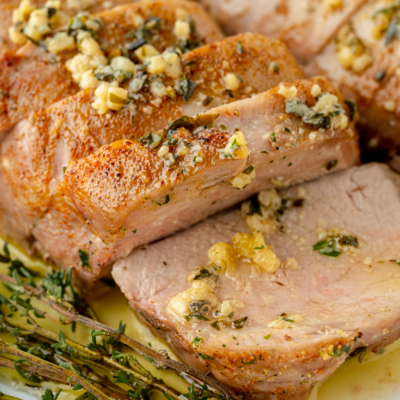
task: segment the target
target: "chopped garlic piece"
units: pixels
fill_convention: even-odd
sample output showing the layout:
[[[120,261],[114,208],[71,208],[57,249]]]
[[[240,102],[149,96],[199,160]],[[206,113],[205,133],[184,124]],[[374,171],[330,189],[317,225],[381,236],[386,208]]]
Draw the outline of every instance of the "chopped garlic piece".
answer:
[[[271,215],[276,211],[281,208],[282,201],[282,197],[279,194],[275,189],[271,189],[267,190],[260,191],[257,198],[261,205],[265,207]],[[265,214],[263,209],[263,215]]]
[[[252,234],[242,233],[236,233],[232,240],[232,245],[235,251],[239,256],[250,259],[260,268],[266,272],[272,273],[281,267],[281,261],[270,248],[266,246],[263,236],[258,232]]]
[[[174,35],[180,40],[184,40],[185,41],[189,39],[190,35],[190,26],[189,22],[180,20],[176,20],[173,30]]]
[[[91,56],[102,56],[103,54],[98,43],[91,37],[88,37],[84,39],[79,43],[79,49],[84,55]]]
[[[338,9],[342,8],[343,5],[342,0],[325,0],[325,6],[327,10],[327,11],[332,12]]]
[[[167,51],[162,54],[162,56],[166,62],[165,74],[170,77],[175,79],[180,77],[182,75],[182,71],[181,62],[179,57],[177,53],[173,52],[169,52]]]
[[[30,14],[36,9],[36,7],[32,5],[31,6],[30,0],[22,0],[20,3],[18,8],[13,11],[12,21],[15,24],[19,22],[27,22],[29,19]]]
[[[242,172],[230,180],[231,183],[233,187],[240,189],[244,189],[255,177],[256,173],[255,172],[255,168],[251,165],[248,167]]]
[[[188,154],[189,154],[190,150],[190,148],[185,146],[183,146],[178,148],[177,153],[180,156],[184,156]]]
[[[257,214],[255,214],[246,217],[246,222],[249,227],[254,231],[259,232],[263,234],[270,234],[277,231],[278,227],[278,225],[275,221],[269,220]]]
[[[285,264],[285,267],[290,269],[294,269],[298,268],[298,263],[296,259],[294,258],[288,258]]]
[[[119,57],[114,57],[111,61],[110,65],[112,69],[117,70],[121,70],[133,73],[135,69],[135,65],[133,61],[126,57],[118,56]]]
[[[295,98],[296,98],[297,94],[298,91],[296,87],[294,86],[289,87],[282,84],[281,84],[277,93],[281,95],[287,99],[287,100],[291,100]]]
[[[247,159],[250,153],[244,134],[240,130],[235,133],[230,137],[226,146],[222,152],[223,157],[227,158],[236,159]]]
[[[396,109],[396,103],[393,101],[387,101],[384,103],[384,107],[386,111],[390,112],[394,112]]]
[[[40,32],[34,27],[30,26],[26,26],[23,30],[23,32],[27,37],[36,42],[38,42],[41,40],[42,36]]]
[[[95,101],[92,103],[92,107],[97,110],[99,114],[105,114],[109,109],[108,105],[109,89],[112,88],[117,88],[118,84],[116,81],[110,83],[106,82],[102,82],[102,84],[96,89],[94,93],[95,97]]]
[[[18,45],[22,45],[26,43],[27,41],[27,37],[17,28],[13,26],[8,29],[9,36],[12,42]]]
[[[313,111],[318,112],[324,113],[326,115],[333,115],[335,116],[331,117],[332,127],[335,129],[339,128],[340,129],[345,129],[348,123],[348,117],[342,113],[338,114],[340,115],[334,115],[338,110],[338,99],[336,96],[329,93],[323,93],[318,99],[318,101],[312,109]]]
[[[140,59],[138,60],[142,61],[144,63],[150,61],[150,57],[151,58],[160,54],[157,49],[154,46],[146,44],[135,50],[134,54]]]
[[[93,70],[89,70],[82,74],[82,77],[80,83],[80,87],[83,89],[95,88],[98,86],[99,82],[99,81],[95,76],[93,72]]]
[[[103,65],[107,64],[107,60],[104,55],[92,56],[93,57],[83,54],[77,54],[71,59],[66,62],[66,68],[70,71],[75,82],[80,83],[83,73],[89,70],[95,70],[99,65]]]
[[[153,80],[150,85],[150,92],[157,98],[162,98],[166,96],[167,96],[167,89],[163,82],[162,82],[159,80]]]
[[[198,301],[207,300],[209,303],[209,308],[211,308],[218,303],[218,299],[213,292],[216,286],[215,281],[206,277],[205,279],[197,280],[193,281],[191,287],[183,292],[173,297],[170,301],[168,305],[168,309],[179,318],[184,318],[186,314],[189,314],[190,310],[189,304],[194,301]]]
[[[147,67],[148,72],[152,73],[153,74],[159,74],[164,73],[167,67],[167,63],[164,58],[160,55],[150,57],[150,61],[148,66]]]
[[[121,109],[126,103],[128,99],[128,91],[125,89],[113,86],[108,88],[108,95],[107,106],[109,109],[117,111]]]
[[[321,88],[318,84],[314,84],[311,89],[311,93],[314,98],[318,97],[322,92]]]
[[[208,253],[208,257],[211,262],[216,266],[219,271],[220,269],[222,273],[226,273],[231,274],[236,270],[237,266],[236,257],[234,249],[231,245],[223,242],[219,242],[210,247]]]
[[[366,69],[372,64],[373,60],[370,54],[366,53],[365,53],[353,60],[352,64],[352,68],[354,72],[359,73],[363,72]]]
[[[224,82],[226,90],[235,91],[239,89],[241,82],[241,81],[237,75],[233,73],[228,73],[224,78]]]
[[[279,329],[292,328],[293,328],[293,324],[300,322],[304,320],[303,316],[300,314],[295,314],[289,315],[283,314],[277,319],[272,321],[267,325],[270,327]]]
[[[166,156],[169,152],[169,146],[165,145],[163,145],[163,147],[162,145],[158,151],[158,155],[162,157]]]
[[[74,38],[68,35],[67,32],[58,32],[55,36],[51,38],[46,42],[48,51],[52,53],[57,54],[63,51],[70,50],[74,50],[76,46]]]

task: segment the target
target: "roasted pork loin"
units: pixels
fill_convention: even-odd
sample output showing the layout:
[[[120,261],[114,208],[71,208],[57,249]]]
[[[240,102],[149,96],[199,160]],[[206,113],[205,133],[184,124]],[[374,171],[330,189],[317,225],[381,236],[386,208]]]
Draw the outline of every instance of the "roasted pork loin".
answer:
[[[49,182],[43,187],[39,176],[30,196],[26,192],[29,188],[18,188],[19,182],[12,178],[14,172],[13,161],[18,151],[7,147],[8,138],[2,147],[3,230],[19,240],[31,238],[41,254],[48,256],[61,267],[75,266],[84,280],[91,282],[108,273],[114,260],[127,255],[133,248],[170,234],[240,201],[257,191],[274,186],[283,186],[318,177],[332,170],[348,168],[358,162],[358,145],[350,115],[340,93],[324,77],[282,85],[265,93],[215,108],[193,120],[181,117],[167,129],[140,141],[123,140],[104,146],[92,155],[70,163],[65,171],[61,186],[53,178],[58,175],[48,174]],[[45,201],[29,202],[37,196],[36,186],[46,188]],[[81,263],[80,255],[83,250],[88,254],[91,269]],[[248,149],[237,157],[235,150]],[[158,147],[153,149],[154,138],[158,138]],[[25,162],[29,165],[36,159],[26,158]],[[50,163],[43,171],[53,171]],[[196,128],[196,123],[209,125]],[[286,96],[294,96],[291,102]]]
[[[127,258],[116,262],[112,275],[132,306],[169,342],[180,357],[192,366],[207,371],[248,399],[304,399],[316,383],[330,374],[342,364],[348,355],[362,357],[366,349],[375,351],[390,344],[400,336],[400,276],[398,272],[400,241],[400,178],[385,165],[369,164],[341,172],[277,193],[266,191],[239,209],[222,213],[176,235],[136,250]],[[269,261],[269,267],[277,260],[274,273],[265,272],[263,261]],[[269,233],[262,236],[253,232],[257,226]],[[265,258],[257,256],[257,252],[266,252]],[[231,249],[238,258],[232,261]]]
[[[28,43],[20,48],[16,53],[7,54],[0,59],[0,88],[3,94],[0,98],[0,132],[6,132],[18,121],[28,116],[31,112],[48,106],[79,91],[79,86],[72,77],[66,66],[66,62],[78,54],[76,50],[67,50],[54,54],[32,43]],[[102,21],[100,27],[96,33],[98,37],[97,41],[104,55],[98,56],[108,58],[124,55],[135,56],[131,46],[138,41],[129,34],[133,32],[147,29],[146,43],[153,46],[160,52],[177,43],[177,38],[173,32],[176,19],[176,10],[182,10],[188,14],[193,21],[197,46],[208,43],[212,43],[224,38],[216,24],[198,4],[181,0],[164,1],[160,0],[154,0],[117,7],[111,10],[92,15],[90,19]],[[153,29],[148,28],[146,24],[150,19]],[[136,63],[140,61],[135,58]]]

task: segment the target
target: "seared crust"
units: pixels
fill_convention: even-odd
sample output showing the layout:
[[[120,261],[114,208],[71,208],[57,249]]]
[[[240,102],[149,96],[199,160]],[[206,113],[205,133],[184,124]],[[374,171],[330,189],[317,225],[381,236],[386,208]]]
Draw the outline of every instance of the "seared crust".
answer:
[[[267,90],[283,82],[287,82],[303,77],[303,73],[282,43],[268,39],[258,34],[242,34],[183,54],[184,75],[198,83],[194,92],[188,102],[184,101],[183,96],[177,96],[175,101],[165,97],[154,107],[152,103],[157,99],[149,91],[145,91],[141,100],[135,100],[133,104],[119,111],[100,115],[90,106],[94,99],[92,89],[84,90],[48,108],[32,113],[27,120],[21,121],[8,136],[2,146],[1,154],[5,163],[5,171],[17,202],[28,208],[23,213],[32,217],[48,209],[69,161],[75,161],[90,155],[102,146],[121,139],[134,139],[163,128],[169,123],[184,115],[194,115],[199,112],[212,108],[214,104],[228,103]],[[237,73],[241,75],[243,82],[239,90],[229,94],[225,91],[223,79],[227,72]],[[279,74],[269,69],[270,63],[279,59]],[[202,100],[206,95],[215,99],[205,107]],[[239,55],[237,46],[240,40],[245,53]]]

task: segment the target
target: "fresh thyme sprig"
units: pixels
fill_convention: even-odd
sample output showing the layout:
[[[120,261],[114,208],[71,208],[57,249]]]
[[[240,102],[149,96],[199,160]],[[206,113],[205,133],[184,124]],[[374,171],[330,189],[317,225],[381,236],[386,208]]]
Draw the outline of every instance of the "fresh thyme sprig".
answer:
[[[161,354],[129,337],[124,332],[126,327],[121,323],[119,329],[113,329],[91,318],[92,313],[82,297],[72,284],[72,268],[67,273],[58,271],[48,272],[44,278],[38,279],[18,260],[12,260],[6,243],[4,247],[4,255],[0,255],[0,263],[8,263],[11,276],[0,274],[0,279],[11,292],[9,297],[0,294],[0,326],[17,340],[15,347],[0,341],[0,367],[13,368],[25,379],[32,382],[46,380],[73,385],[74,390],[86,389],[85,395],[79,396],[81,400],[97,399],[101,400],[118,399],[124,400],[134,398],[146,400],[153,390],[161,391],[167,399],[177,400],[182,398],[207,400],[213,398],[238,399],[226,387],[200,372],[169,358],[165,351]],[[158,368],[170,369],[193,381],[187,394],[183,394],[170,387],[147,371],[134,356],[121,352],[124,346],[130,347]],[[41,327],[35,319],[48,318],[63,325],[80,323],[92,329],[91,342],[85,345],[66,339],[61,331],[56,334]],[[57,318],[31,304],[31,298],[35,298],[59,313],[61,317]],[[17,319],[3,312],[5,307],[27,320]],[[98,369],[112,374],[114,381],[100,375]],[[46,393],[50,400],[54,400],[56,395]],[[130,388],[126,390],[117,384],[125,384]],[[18,357],[16,361],[6,356]]]

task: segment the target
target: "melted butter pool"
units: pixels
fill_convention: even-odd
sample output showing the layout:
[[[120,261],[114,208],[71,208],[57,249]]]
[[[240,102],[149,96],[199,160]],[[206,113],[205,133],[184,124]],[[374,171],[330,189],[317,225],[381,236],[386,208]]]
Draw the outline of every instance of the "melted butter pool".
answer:
[[[367,353],[361,365],[357,358],[349,359],[333,374],[315,387],[308,400],[384,400],[396,400],[400,398],[400,339],[388,347],[381,354]],[[147,325],[141,322],[129,308],[125,298],[117,287],[100,299],[89,303],[100,321],[116,329],[121,321],[127,325],[125,332],[133,338],[157,350],[166,349],[172,358],[176,358],[164,340],[152,332]],[[24,387],[23,382],[15,371],[0,369],[0,391],[9,394],[14,395],[24,400],[40,399],[43,390],[39,389]],[[154,374],[176,389],[186,391],[187,383],[181,378],[169,371],[156,370],[150,363],[138,357],[144,366]],[[83,327],[78,327],[75,333],[71,333],[71,327],[58,325],[48,321],[44,321],[42,326],[56,332],[61,328],[67,338],[83,343],[90,343],[89,331]],[[44,270],[49,267],[41,261],[31,259],[16,247],[10,246],[12,258],[18,258],[28,266],[37,270]],[[71,400],[83,393],[64,390],[58,400]],[[0,333],[0,338],[12,344],[13,338],[4,333]],[[0,272],[7,273],[7,268],[0,264]],[[6,293],[4,286],[0,284],[0,293]],[[160,395],[152,397],[157,400],[166,398]],[[46,385],[55,389],[57,385]],[[0,238],[0,246],[3,247],[3,242]]]

